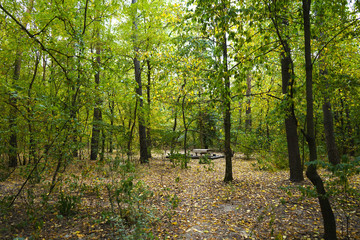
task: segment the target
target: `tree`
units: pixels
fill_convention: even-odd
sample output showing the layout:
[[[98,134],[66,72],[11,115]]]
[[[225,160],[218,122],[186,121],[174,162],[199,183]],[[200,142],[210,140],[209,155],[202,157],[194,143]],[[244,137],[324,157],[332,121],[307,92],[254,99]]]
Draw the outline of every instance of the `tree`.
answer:
[[[146,133],[146,129],[144,117],[144,106],[142,93],[142,89],[141,72],[140,63],[138,59],[139,50],[137,36],[137,29],[138,31],[137,22],[137,15],[136,6],[137,0],[132,0],[132,5],[134,5],[134,9],[135,9],[133,18],[134,30],[133,36],[134,42],[134,49],[135,55],[133,58],[134,68],[135,74],[135,78],[137,85],[136,89],[136,93],[138,97],[139,106],[138,121],[139,136],[140,146],[140,162],[143,163],[147,163],[148,161],[148,154]]]
[[[289,24],[288,20],[283,20],[279,15],[279,9],[287,11],[288,6],[284,5],[276,5],[276,1],[268,4],[268,7],[271,15],[270,15],[279,41],[282,48],[280,59],[281,63],[282,91],[285,97],[284,101],[285,119],[285,125],[287,142],[290,173],[290,180],[295,182],[304,181],[303,173],[303,169],[300,156],[297,128],[297,120],[295,114],[295,109],[294,100],[295,102],[294,89],[295,80],[294,63],[291,54],[291,49],[288,42],[290,38],[289,33],[283,34],[289,28]],[[289,12],[285,12],[284,15],[288,16]]]
[[[93,116],[93,125],[91,143],[91,150],[90,159],[92,160],[96,160],[97,158],[98,153],[99,149],[100,131],[101,124],[102,118],[102,113],[100,107],[100,106],[102,102],[101,98],[98,97],[95,104]],[[95,47],[96,51],[96,68],[95,79],[96,89],[98,89],[100,81],[100,69],[101,59],[100,54],[101,52],[100,43],[98,42]],[[99,42],[100,40],[100,36],[99,29],[97,29],[97,31],[96,35],[98,39]]]
[[[9,103],[11,107],[9,119],[9,128],[11,132],[9,142],[9,167],[17,167],[18,153],[17,147],[18,149],[17,131],[17,127],[16,118],[17,112],[16,110],[17,106],[16,92],[10,94]],[[17,45],[15,56],[14,67],[13,77],[13,81],[12,85],[15,86],[17,85],[20,78],[21,67],[22,57],[22,49],[21,51],[22,46]],[[28,4],[26,11],[26,14],[30,14],[33,8],[33,2],[35,1],[31,0]],[[28,23],[28,19],[24,17],[25,21],[23,23],[26,29]],[[18,36],[19,40],[22,37]]]
[[[325,137],[328,158],[329,162],[335,165],[340,163],[340,157],[335,137],[333,118],[333,113],[330,100],[331,84],[330,82],[331,80],[328,75],[328,72],[326,59],[326,55],[322,53],[318,55],[320,82],[325,89],[326,89],[323,94],[323,103],[322,107],[323,113],[323,121]],[[325,39],[324,26],[328,25],[328,21],[325,17],[324,10],[325,12],[324,6],[315,2],[316,22],[320,29],[317,39],[322,47],[325,43]]]
[[[317,192],[324,224],[325,235],[325,239],[328,240],[337,239],[336,234],[336,224],[334,215],[331,207],[330,202],[325,190],[321,177],[317,174],[316,163],[313,162],[317,160],[317,154],[315,138],[314,133],[314,124],[313,101],[313,86],[312,71],[311,48],[311,39],[310,16],[311,0],[303,0],[303,4],[302,7],[303,11],[304,33],[305,55],[306,79],[306,101],[307,105],[306,110],[306,125],[307,123],[306,139],[309,147],[310,157],[310,164],[307,168],[306,175],[315,187]]]
[[[248,98],[245,109],[246,107],[245,115],[246,113],[245,122],[245,131],[247,132],[251,132],[252,128],[252,124],[251,109],[251,93],[252,85],[251,87],[252,81],[252,76],[250,75],[248,75],[246,79],[246,86],[247,84],[246,92],[247,100]]]
[[[196,8],[193,17],[203,25],[202,29],[202,33],[205,37],[214,42],[215,47],[213,51],[214,57],[213,62],[212,77],[215,77],[216,82],[212,84],[218,90],[220,90],[220,96],[223,103],[223,117],[224,141],[225,162],[226,162],[224,182],[229,182],[233,180],[232,169],[232,159],[233,153],[231,149],[231,84],[230,82],[231,72],[229,68],[228,44],[228,36],[230,33],[231,20],[235,20],[236,12],[230,1],[224,0],[215,0],[213,1],[192,1],[189,3],[196,2]]]

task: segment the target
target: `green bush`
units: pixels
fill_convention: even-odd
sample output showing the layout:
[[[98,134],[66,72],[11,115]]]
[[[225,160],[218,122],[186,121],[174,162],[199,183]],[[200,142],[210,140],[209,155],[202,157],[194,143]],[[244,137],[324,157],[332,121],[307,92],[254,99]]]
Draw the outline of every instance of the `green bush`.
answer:
[[[180,166],[182,170],[183,169],[187,168],[187,163],[191,162],[190,161],[190,159],[187,155],[179,153],[171,153],[169,156],[170,162],[172,162],[174,168],[175,167]]]
[[[59,196],[58,202],[57,202],[56,206],[58,210],[60,215],[65,216],[75,215],[77,207],[80,202],[80,197],[78,196],[65,195],[64,192],[61,192]]]
[[[136,166],[128,160],[123,164],[113,163],[119,166],[113,167],[107,167],[102,170],[109,172],[105,175],[109,175],[111,182],[105,183],[104,186],[107,192],[108,201],[110,202],[110,210],[103,213],[101,217],[98,221],[108,223],[114,230],[111,239],[153,239],[152,233],[149,231],[151,223],[156,219],[152,209],[148,204],[148,200],[153,196],[153,192],[149,190],[147,186],[141,181],[136,181],[135,176]],[[120,159],[117,160],[121,163]]]

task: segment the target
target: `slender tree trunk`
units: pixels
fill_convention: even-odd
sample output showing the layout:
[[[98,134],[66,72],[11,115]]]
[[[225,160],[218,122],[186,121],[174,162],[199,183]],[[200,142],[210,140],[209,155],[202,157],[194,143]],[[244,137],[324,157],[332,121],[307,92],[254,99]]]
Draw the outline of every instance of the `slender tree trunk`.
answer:
[[[353,135],[354,134],[353,129],[353,128],[350,117],[350,112],[348,104],[346,104],[345,111],[347,123],[346,130],[347,128],[348,137],[347,142],[348,146],[350,149],[349,153],[351,156],[355,156],[355,143]]]
[[[147,90],[147,103],[148,107],[147,112],[147,118],[148,122],[146,130],[147,138],[148,156],[150,158],[152,157],[151,152],[151,148],[152,144],[151,139],[151,133],[150,135],[151,130],[150,126],[151,116],[151,72],[152,68],[151,67],[150,60],[147,60],[147,82],[146,88]]]
[[[329,82],[327,78],[328,73],[325,62],[325,56],[319,54],[319,60],[320,76],[324,85],[326,89],[324,92],[324,101],[322,106],[323,112],[323,119],[325,138],[326,142],[327,152],[329,162],[335,165],[340,163],[340,157],[336,143],[335,138],[334,130],[333,115],[331,107],[330,97],[329,96],[330,86]],[[317,14],[318,24],[322,26],[324,21],[323,15],[324,15],[322,8]],[[322,44],[326,44],[322,41],[324,38],[324,33],[320,31],[320,35],[319,39]]]
[[[243,127],[242,122],[243,121],[242,117],[243,103],[241,102],[239,102],[239,119],[238,117],[239,121],[239,124],[238,127],[240,131]]]
[[[109,143],[110,147],[109,148],[109,152],[112,153],[113,151],[114,146],[113,145],[113,137],[114,121],[114,100],[112,100],[109,102],[110,116],[111,114],[110,119],[110,124],[109,139]]]
[[[146,128],[144,124],[145,123],[144,118],[144,109],[142,95],[142,91],[140,63],[136,57],[134,59],[135,73],[135,77],[137,84],[138,82],[138,87],[136,88],[136,92],[139,98],[139,110],[138,119],[139,134],[140,148],[140,162],[143,163],[147,163],[148,161],[147,139],[146,136]]]
[[[27,110],[28,117],[27,117],[29,133],[29,163],[33,162],[34,164],[35,162],[36,148],[35,136],[33,127],[34,113],[32,107],[33,103],[32,100],[31,90],[32,92],[32,87],[35,81],[37,73],[40,57],[39,53],[36,53],[35,67],[32,79],[29,85],[28,90],[28,103],[26,108]]]
[[[269,149],[270,145],[270,133],[269,122],[267,121],[269,113],[270,107],[269,99],[267,99],[267,108],[265,117],[266,129],[267,146]]]
[[[101,146],[100,161],[104,161],[105,153],[106,136],[106,133],[104,127],[101,131]]]
[[[326,145],[327,147],[327,151],[329,162],[335,165],[340,163],[340,158],[338,150],[335,139],[334,129],[333,118],[333,114],[331,108],[331,104],[329,98],[326,96],[324,99],[324,103],[322,107],[323,111],[323,116]]]
[[[291,51],[289,46],[287,40],[283,40],[283,44],[284,50],[281,55],[282,86],[282,90],[286,97],[285,101],[287,101],[286,105],[287,105],[286,109],[285,122],[286,133],[288,149],[288,153],[290,173],[290,180],[294,182],[299,182],[304,180],[303,173],[303,168],[301,162],[299,147],[298,138],[297,125],[297,121],[294,110],[293,88],[294,80],[294,75],[293,62],[291,56]]]
[[[177,124],[177,111],[175,110],[174,122],[172,130],[173,136],[171,138],[170,148],[170,152],[173,153],[175,145],[175,141],[176,137],[175,135]]]
[[[227,40],[226,33],[224,33],[223,40],[223,52],[224,84],[224,94],[223,98],[225,110],[224,108],[224,124],[225,140],[224,144],[225,154],[225,162],[226,160],[225,173],[224,182],[230,182],[233,180],[232,167],[232,158],[233,154],[231,148],[231,102],[230,81],[230,77],[228,71],[228,66],[227,59],[228,55],[227,52]]]
[[[92,134],[91,143],[91,147],[90,160],[96,160],[98,155],[99,149],[100,131],[101,130],[100,123],[102,119],[102,114],[100,109],[97,105],[95,108],[94,106],[93,123]]]
[[[314,161],[317,160],[316,144],[315,139],[314,133],[313,104],[313,89],[311,51],[311,35],[310,16],[310,12],[311,0],[303,0],[303,11],[304,29],[305,51],[306,79],[306,91],[307,113],[306,119],[307,123],[307,131],[306,136],[309,148],[310,154],[310,161]],[[336,234],[336,224],[335,219],[330,202],[326,194],[322,179],[318,174],[315,164],[310,164],[307,169],[306,175],[315,187],[317,192],[322,215],[323,219],[325,235],[325,240],[330,240],[337,239]]]
[[[177,112],[177,107],[175,107],[174,110],[175,111],[174,114],[174,122],[172,130],[173,135],[172,135],[171,139],[170,148],[170,152],[173,153],[175,145],[175,139],[177,139],[176,133],[178,113]],[[177,99],[175,106],[177,106],[179,103],[181,97],[180,95]]]
[[[9,167],[16,167],[17,165],[18,148],[17,135],[16,133],[17,129],[17,122],[16,124],[17,115],[16,108],[17,100],[15,96],[10,96],[9,102],[10,102],[11,107],[9,117],[9,127],[10,131],[9,144]],[[21,64],[22,60],[22,51],[18,49],[17,49],[15,58],[14,67],[13,81],[13,85],[18,84],[18,82],[20,78]],[[33,8],[33,6],[34,0],[29,0],[28,5],[26,12],[28,14],[30,14]],[[28,22],[27,17],[23,26],[27,27]]]
[[[135,56],[133,60],[135,72],[135,79],[137,83],[137,85],[136,92],[138,96],[139,106],[138,122],[139,130],[140,153],[140,162],[143,163],[148,163],[148,151],[147,144],[146,131],[144,114],[144,110],[142,92],[142,87],[141,74],[140,63],[137,57],[138,57],[138,52],[139,50],[137,46],[137,34],[136,36],[137,27],[136,16],[134,16],[134,22],[133,22],[135,34],[134,34]],[[136,4],[137,0],[132,0],[132,4]]]
[[[18,153],[17,146],[17,133],[16,135],[17,127],[17,122],[16,124],[17,115],[16,108],[17,100],[15,96],[10,96],[10,114],[9,121],[10,137],[9,142],[10,146],[9,151],[9,167],[16,167],[17,165],[17,157]],[[20,77],[21,63],[21,57],[22,53],[19,51],[17,51],[15,61],[14,67],[13,82],[14,86],[18,82]]]
[[[245,132],[251,132],[252,128],[251,108],[251,95],[252,85],[251,87],[252,78],[250,74],[247,77],[246,81],[247,85],[246,93],[247,99],[246,106],[246,110],[245,115],[246,113],[245,122]]]
[[[199,110],[200,108],[198,115],[197,114],[198,119],[197,123],[198,125],[199,133],[200,147],[203,148],[208,148],[204,146],[207,144],[206,143],[205,134],[205,130],[204,121],[205,117],[202,109],[201,108],[201,104],[199,104]]]
[[[129,135],[127,146],[127,151],[128,159],[132,153],[131,152],[132,148],[131,147],[133,138],[133,134],[136,123],[137,113],[138,103],[138,99],[136,99],[136,103],[135,104],[133,120],[132,125],[131,122],[131,118],[129,121],[129,126],[128,126],[130,130]]]
[[[184,136],[184,146],[183,144],[184,150],[184,154],[186,157],[187,153],[187,140],[188,128],[186,123],[185,110],[185,103],[186,95],[184,95],[182,102],[182,113],[184,129],[185,129]],[[185,168],[187,168],[187,161],[185,161]]]
[[[98,155],[99,149],[100,134],[101,130],[102,113],[100,107],[102,101],[100,97],[97,97],[96,104],[94,108],[93,123],[92,133],[91,144],[91,150],[90,159],[92,160],[96,160]],[[101,51],[99,42],[96,45],[96,61],[97,67],[96,65],[95,84],[95,89],[99,89],[100,77],[100,69],[101,59],[100,55]],[[99,39],[99,31],[97,35]]]

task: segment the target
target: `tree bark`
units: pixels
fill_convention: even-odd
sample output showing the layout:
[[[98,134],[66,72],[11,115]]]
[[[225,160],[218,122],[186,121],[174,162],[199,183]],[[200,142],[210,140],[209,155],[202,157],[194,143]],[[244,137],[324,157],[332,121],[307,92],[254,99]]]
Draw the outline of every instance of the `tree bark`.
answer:
[[[335,165],[340,163],[340,158],[338,150],[335,139],[334,129],[333,118],[333,114],[331,108],[331,104],[329,99],[327,96],[324,98],[324,102],[322,107],[323,111],[323,117],[324,125],[325,137],[327,149],[328,158],[329,162]]]
[[[113,137],[114,121],[114,100],[112,100],[109,102],[110,116],[110,123],[109,140],[109,153],[112,153],[113,151],[114,146],[113,145]]]
[[[335,165],[340,163],[340,157],[339,153],[335,139],[333,116],[329,94],[330,86],[329,82],[327,78],[328,72],[326,67],[325,58],[327,56],[323,56],[323,54],[319,54],[319,70],[321,80],[322,78],[323,85],[326,89],[324,92],[324,101],[322,106],[323,112],[323,121],[325,137],[328,158],[329,162]],[[322,27],[324,21],[324,17],[323,8],[321,8],[317,14],[317,23]],[[326,44],[322,41],[324,38],[324,33],[320,32],[319,40],[322,44]]]
[[[135,78],[138,85],[137,89],[136,87],[136,92],[138,96],[139,100],[139,106],[138,123],[139,131],[140,151],[140,162],[143,163],[147,163],[148,161],[147,138],[146,140],[146,128],[144,124],[144,118],[142,93],[141,72],[140,67],[140,63],[136,57],[134,58],[135,74]]]
[[[246,80],[247,86],[246,93],[247,99],[246,106],[246,110],[245,115],[246,113],[245,122],[245,132],[251,132],[252,128],[251,108],[251,92],[252,88],[251,84],[252,82],[252,78],[249,73]]]
[[[292,61],[290,48],[287,42],[287,40],[283,40],[283,44],[284,50],[281,55],[282,86],[282,91],[286,97],[285,102],[286,100],[285,119],[285,123],[287,142],[290,173],[290,180],[294,182],[299,182],[304,180],[303,173],[303,168],[301,162],[298,140],[297,125],[297,121],[294,110],[295,109],[294,105],[293,92],[294,76],[293,61]]]
[[[313,161],[317,160],[316,144],[315,140],[314,131],[313,108],[313,87],[312,72],[311,49],[311,40],[310,17],[310,12],[311,0],[303,0],[303,12],[304,30],[305,52],[306,80],[306,91],[307,113],[306,119],[307,123],[307,127],[306,138],[308,143],[310,154],[310,161]],[[307,169],[306,175],[312,183],[316,189],[323,219],[325,236],[324,236],[326,240],[330,240],[337,239],[336,234],[336,224],[335,219],[330,202],[327,196],[324,187],[323,182],[320,176],[318,175],[315,164],[310,164]]]
[[[291,55],[291,50],[289,45],[287,41],[289,38],[288,34],[284,36],[280,33],[289,26],[287,20],[280,19],[279,21],[277,18],[277,11],[272,9],[271,5],[268,6],[270,13],[275,14],[271,18],[275,28],[278,38],[281,43],[283,50],[281,54],[282,87],[282,91],[285,96],[286,105],[285,112],[285,126],[287,141],[288,150],[288,154],[290,173],[290,180],[294,182],[298,182],[304,180],[303,173],[303,165],[301,161],[299,148],[297,128],[297,120],[295,114],[294,98],[293,93],[294,92],[293,87],[295,79],[294,64]]]
[[[149,58],[146,62],[147,64],[147,83],[146,87],[147,93],[147,106],[148,104],[147,113],[147,118],[148,122],[146,130],[147,138],[148,157],[150,158],[152,157],[151,152],[152,141],[151,140],[151,133],[150,135],[151,130],[150,125],[151,111],[151,68],[152,70]]]
[[[9,100],[11,106],[9,120],[10,137],[9,142],[10,145],[9,150],[9,167],[16,167],[17,165],[17,157],[18,153],[17,148],[17,133],[16,135],[17,128],[16,117],[17,119],[16,108],[17,100],[15,96],[11,95]],[[14,64],[13,85],[17,84],[19,80],[20,76],[21,64],[22,59],[21,58],[22,53],[18,50],[16,54],[15,62]]]
[[[186,123],[185,110],[185,105],[186,93],[183,97],[182,102],[182,113],[184,129],[185,130],[184,135],[184,146],[183,144],[184,150],[184,154],[186,157],[187,153],[187,141],[188,127]],[[185,163],[184,167],[187,168],[187,161],[185,161]]]
[[[135,72],[135,79],[137,83],[136,93],[137,93],[139,104],[138,124],[139,130],[140,155],[140,162],[143,163],[148,163],[148,151],[147,144],[146,131],[144,115],[143,99],[142,94],[142,87],[141,74],[140,63],[137,57],[138,57],[138,52],[139,50],[137,44],[137,34],[136,36],[137,27],[136,16],[134,16],[134,20],[133,22],[135,34],[134,35],[135,56],[133,60]],[[137,0],[132,0],[132,4],[136,4]]]
[[[91,149],[90,160],[96,160],[99,152],[99,148],[100,134],[101,128],[102,114],[100,106],[102,102],[101,98],[97,96],[97,97],[94,109],[93,120],[92,136],[91,141]],[[100,45],[98,42],[96,45],[96,62],[95,85],[95,89],[98,90],[100,82],[100,69],[101,59],[100,55],[101,51]],[[99,39],[99,31],[97,35]]]
[[[16,121],[17,117],[16,109],[17,99],[16,97],[11,95],[9,100],[11,107],[9,117],[9,127],[10,131],[9,144],[9,167],[16,167],[17,165],[18,146],[17,139],[17,135],[16,133],[17,129],[17,125]],[[20,78],[21,64],[22,60],[22,51],[18,48],[16,52],[15,60],[14,65],[13,81],[13,85],[18,84],[18,82]],[[33,8],[33,6],[34,0],[29,0],[27,8],[25,13],[30,14]],[[25,19],[24,27],[26,28],[28,24],[28,19]],[[2,9],[5,11],[3,8]]]
[[[230,77],[228,72],[228,68],[227,57],[228,57],[227,50],[227,42],[226,33],[224,33],[223,40],[223,52],[224,84],[224,94],[223,98],[225,110],[224,108],[224,124],[225,140],[224,144],[225,154],[225,162],[226,160],[225,173],[224,182],[229,182],[233,181],[232,166],[232,158],[233,154],[231,148],[231,111],[230,113],[231,107],[231,102],[230,81]]]

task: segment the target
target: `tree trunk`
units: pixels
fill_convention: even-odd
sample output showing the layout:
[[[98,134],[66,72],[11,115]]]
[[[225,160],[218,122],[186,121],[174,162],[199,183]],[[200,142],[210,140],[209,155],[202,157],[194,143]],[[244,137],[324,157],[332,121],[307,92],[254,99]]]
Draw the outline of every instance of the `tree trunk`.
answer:
[[[227,42],[226,33],[224,33],[223,40],[223,52],[224,84],[224,94],[223,98],[225,110],[224,108],[224,124],[225,140],[224,144],[225,154],[225,158],[226,162],[224,182],[230,182],[233,180],[232,167],[232,158],[233,154],[231,148],[231,112],[230,114],[231,106],[231,102],[230,81],[230,77],[228,72],[227,53]]]
[[[134,16],[134,20],[133,22],[135,34],[134,34],[135,56],[133,60],[135,72],[135,79],[137,83],[136,93],[137,93],[139,104],[138,124],[139,128],[139,132],[140,152],[140,162],[143,163],[148,163],[148,153],[147,144],[146,131],[144,115],[143,99],[142,94],[142,87],[141,74],[140,63],[138,59],[137,59],[139,48],[138,50],[137,43],[137,34],[136,36],[137,27],[136,16]],[[137,0],[132,0],[132,4],[136,4]]]
[[[172,129],[172,133],[170,145],[170,152],[172,153],[174,152],[175,144],[175,139],[177,139],[176,133],[177,123],[177,115],[178,115],[177,111],[177,107],[176,107],[179,103],[181,97],[180,95],[177,99],[174,109],[174,123]]]
[[[340,163],[340,157],[336,143],[335,138],[334,130],[333,115],[331,108],[331,104],[329,96],[330,86],[329,82],[327,78],[328,72],[326,67],[325,58],[327,56],[323,56],[323,54],[319,54],[319,60],[320,78],[322,79],[323,85],[326,89],[324,92],[324,101],[322,106],[323,112],[323,121],[325,137],[328,158],[329,162],[335,165]],[[322,26],[324,21],[324,17],[323,8],[321,8],[317,15],[317,24]],[[322,40],[324,39],[324,33],[320,32],[319,40],[322,44],[326,44]]]
[[[17,165],[17,157],[18,153],[17,148],[17,133],[16,135],[17,128],[16,117],[17,119],[16,108],[17,101],[16,97],[11,95],[9,100],[10,102],[10,114],[9,121],[10,137],[9,142],[10,146],[9,151],[9,167],[16,167]],[[21,63],[21,57],[22,53],[19,51],[17,51],[14,66],[13,85],[17,84],[18,81],[20,77]]]
[[[333,118],[333,113],[332,113],[330,100],[326,97],[325,96],[323,107],[322,105],[323,112],[325,137],[327,149],[328,158],[329,162],[335,165],[340,163],[340,158],[338,150],[335,139],[334,129]]]
[[[184,146],[183,144],[184,150],[184,154],[186,157],[187,153],[187,140],[188,128],[186,123],[185,112],[185,104],[186,94],[185,94],[182,101],[182,109],[183,123],[185,131],[184,134]],[[183,167],[187,168],[187,161],[185,161],[185,166]]]
[[[150,126],[151,112],[151,74],[151,67],[150,60],[145,61],[147,62],[147,83],[146,87],[147,91],[147,105],[148,103],[147,116],[148,124],[146,130],[147,138],[148,156],[150,158],[152,157],[151,152],[151,145],[152,147],[151,138],[151,133],[150,135],[151,130]]]
[[[112,153],[113,151],[114,146],[113,145],[113,137],[114,121],[114,100],[112,100],[109,102],[110,116],[111,114],[110,119],[110,123],[109,140],[109,153]]]
[[[91,143],[91,147],[90,160],[96,160],[98,155],[99,149],[100,131],[100,123],[102,118],[102,114],[100,109],[97,105],[97,107],[94,107],[93,122],[92,134]]]
[[[313,90],[311,51],[311,40],[310,17],[310,12],[311,0],[303,0],[303,11],[304,29],[305,51],[306,80],[306,91],[307,113],[306,119],[307,123],[307,129],[306,138],[308,143],[310,154],[310,161],[314,161],[317,160],[316,144],[314,134],[313,106],[313,95],[312,90]],[[321,177],[318,175],[315,164],[310,164],[307,169],[306,175],[315,187],[317,192],[322,215],[323,219],[325,236],[324,236],[326,240],[330,240],[337,239],[336,234],[336,224],[334,215],[328,198],[325,191]]]
[[[104,127],[101,131],[101,150],[100,157],[100,161],[104,161],[105,153],[105,149],[106,137],[106,133]]]
[[[351,157],[352,156],[355,156],[355,143],[353,134],[353,129],[350,117],[350,112],[348,104],[346,104],[345,112],[346,114],[347,124],[346,128],[347,128],[348,137],[347,142],[348,142],[348,146],[350,149],[349,153]]]
[[[282,91],[286,97],[285,102],[286,100],[285,119],[285,123],[287,142],[290,173],[290,180],[294,182],[299,182],[304,180],[303,173],[303,168],[301,162],[299,147],[298,139],[297,126],[297,121],[294,110],[293,90],[294,78],[293,62],[291,56],[291,51],[289,46],[287,40],[283,40],[283,44],[284,50],[281,55],[282,86]]]
[[[130,130],[128,137],[127,150],[128,160],[130,156],[132,148],[131,147],[133,138],[133,134],[136,122],[137,114],[138,103],[138,99],[136,99],[136,101],[134,109],[133,123],[131,125],[131,117],[129,120],[129,125],[128,127]]]
[[[135,74],[135,78],[138,85],[137,89],[136,87],[136,92],[138,96],[139,106],[138,122],[139,130],[140,151],[140,162],[143,163],[147,163],[148,161],[147,138],[146,140],[146,128],[144,124],[144,112],[142,94],[141,73],[140,67],[140,63],[136,57],[134,58]]]
[[[251,87],[252,78],[249,73],[246,80],[247,86],[246,93],[247,99],[246,106],[246,110],[245,115],[246,113],[245,122],[245,132],[251,132],[252,128],[251,108],[251,95],[252,85]]]
[[[16,108],[17,100],[15,96],[10,96],[10,97],[9,101],[11,106],[9,117],[9,127],[10,131],[9,144],[9,167],[16,167],[17,165],[18,146],[17,139],[17,135],[16,133],[17,129],[17,125],[16,121],[17,117]],[[20,77],[22,54],[21,50],[18,49],[16,52],[14,67],[13,81],[13,85],[18,84]],[[31,0],[27,3],[29,4],[26,10],[26,14],[30,14],[33,8],[33,6],[34,0]],[[24,26],[27,27],[28,22],[28,18],[26,18],[25,21]]]
[[[93,122],[92,134],[91,143],[91,149],[90,160],[96,160],[99,152],[99,148],[100,134],[101,128],[102,114],[100,106],[102,102],[100,97],[97,96],[97,97],[94,109]],[[101,51],[99,42],[96,45],[96,64],[95,85],[95,89],[98,90],[100,81],[100,69],[101,59],[100,55]],[[97,36],[99,39],[99,33],[98,31]]]

